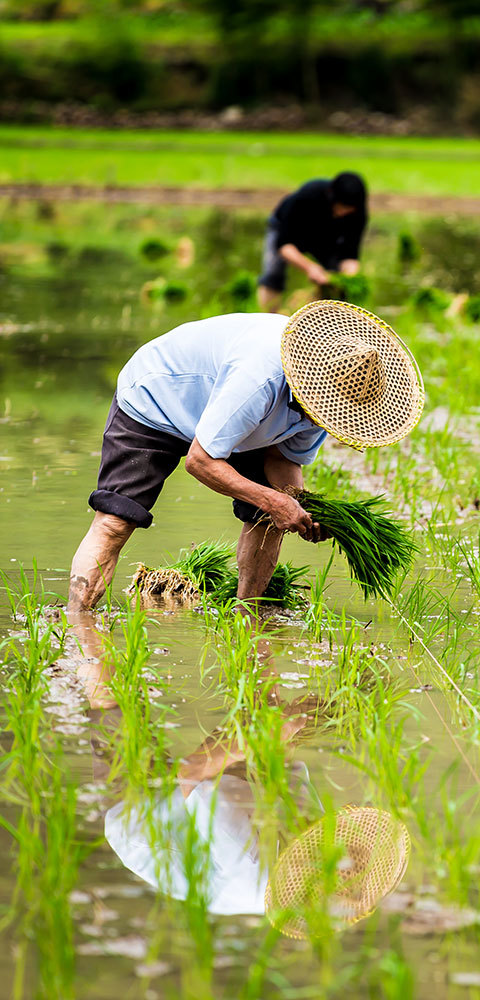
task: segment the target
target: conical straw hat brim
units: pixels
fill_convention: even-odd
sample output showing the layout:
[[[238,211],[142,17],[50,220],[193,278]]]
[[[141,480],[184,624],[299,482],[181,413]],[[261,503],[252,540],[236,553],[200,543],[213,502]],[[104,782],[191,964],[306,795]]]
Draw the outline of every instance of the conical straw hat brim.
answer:
[[[281,343],[282,363],[286,378],[294,396],[313,421],[346,444],[359,449],[395,443],[407,435],[420,419],[424,403],[424,389],[421,375],[413,355],[393,330],[382,320],[366,310],[349,303],[330,300],[323,300],[306,305],[293,314],[283,331]],[[346,365],[342,372],[344,345],[349,342],[360,343],[379,358],[384,379],[382,391],[378,397],[355,400],[355,377]]]
[[[327,901],[326,910],[339,926],[352,924],[371,914],[382,898],[392,891],[402,879],[407,866],[410,852],[410,839],[406,827],[387,812],[371,807],[347,807],[337,812],[333,842],[344,846],[346,858],[351,862],[352,870],[340,875],[336,891]],[[322,818],[290,844],[278,858],[265,892],[265,910],[270,922],[287,936],[301,938],[308,937],[308,913],[312,892],[320,903],[322,896],[322,853],[325,840],[325,824]]]

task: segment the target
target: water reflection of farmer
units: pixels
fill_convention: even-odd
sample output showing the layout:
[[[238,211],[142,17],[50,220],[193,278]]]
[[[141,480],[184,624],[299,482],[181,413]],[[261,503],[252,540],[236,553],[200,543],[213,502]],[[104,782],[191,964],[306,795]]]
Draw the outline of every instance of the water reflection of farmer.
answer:
[[[98,485],[88,501],[96,513],[92,525],[75,555],[71,571],[70,610],[91,609],[111,581],[121,549],[136,527],[149,527],[153,520],[151,511],[167,478],[185,455],[187,472],[214,491],[234,499],[234,513],[243,523],[237,551],[239,573],[238,598],[245,600],[263,595],[276,564],[284,531],[291,531],[314,543],[325,536],[320,527],[284,487],[303,488],[302,466],[313,462],[328,432],[358,448],[401,440],[417,423],[423,398],[415,362],[394,333],[384,324],[346,304],[323,301],[300,310],[288,321],[281,315],[241,314],[215,317],[183,325],[141,347],[121,371],[105,429]],[[265,533],[264,513],[271,519],[273,529]]]
[[[222,730],[212,734],[193,752],[182,760],[174,783],[166,781],[163,789],[145,799],[119,800],[105,814],[105,837],[123,864],[143,880],[173,898],[181,900],[203,891],[208,911],[215,914],[267,914],[273,923],[290,936],[301,938],[316,930],[312,920],[318,907],[328,906],[329,915],[343,925],[367,916],[403,877],[409,857],[409,836],[404,826],[382,810],[370,807],[341,808],[325,831],[322,818],[323,808],[304,762],[293,758],[293,748],[306,731],[314,731],[326,708],[317,698],[302,697],[291,704],[282,701],[280,688],[268,685],[263,695],[280,707],[282,717],[281,740],[285,747],[285,785],[282,781],[282,792],[290,801],[283,817],[284,802],[279,798],[273,811],[264,805],[261,784],[246,763],[246,749]],[[91,723],[100,722],[101,739],[97,740],[93,729],[94,774],[103,781],[108,775],[103,742],[109,725],[119,723],[109,687],[110,675],[102,660],[101,641],[84,612],[75,618],[75,632],[82,645],[86,658],[79,668],[91,704]],[[191,865],[191,846],[195,843],[205,861],[201,886],[196,882],[201,872]],[[321,867],[329,856],[337,871],[329,887],[325,881]],[[261,654],[266,659],[263,676],[276,674],[267,643]],[[274,838],[263,836],[269,824],[273,824]],[[300,835],[293,836],[292,820]],[[98,711],[107,709],[102,721]]]
[[[331,918],[343,926],[369,915],[385,895],[393,890],[403,877],[408,862],[410,842],[406,828],[385,811],[370,807],[342,808],[325,827],[321,817],[323,809],[304,762],[298,760],[287,765],[288,792],[301,833],[295,836],[282,828],[282,799],[275,804],[275,837],[266,852],[262,834],[266,817],[259,808],[252,775],[238,767],[244,756],[235,742],[226,744],[224,735],[213,735],[182,763],[177,787],[167,795],[158,794],[153,805],[139,803],[128,808],[122,800],[107,811],[105,818],[105,837],[124,865],[147,883],[176,899],[183,900],[199,887],[191,884],[191,865],[187,861],[192,840],[200,847],[208,848],[208,862],[204,872],[203,890],[208,911],[216,915],[267,914],[272,923],[291,937],[302,938],[315,931],[315,913],[326,907]],[[293,742],[304,721],[295,706],[291,717],[286,713],[281,740]],[[329,856],[337,870],[328,890],[322,868]]]
[[[176,899],[185,899],[189,891],[188,875],[185,870],[186,848],[193,822],[199,844],[210,845],[207,884],[208,910],[216,914],[263,914],[268,872],[259,844],[259,827],[255,820],[257,805],[252,779],[248,777],[242,754],[237,745],[213,734],[192,754],[185,759],[180,769],[176,788],[167,796],[157,795],[153,816],[146,817],[141,803],[127,811],[122,800],[106,812],[105,835],[112,848],[125,866],[148,883]],[[297,808],[313,818],[322,812],[304,762],[296,761],[287,766],[289,791]],[[286,719],[282,739],[289,740],[302,723],[297,709],[296,719]],[[152,828],[157,834],[152,843]]]
[[[346,172],[337,175],[332,181],[314,180],[308,182],[280,202],[269,219],[265,241],[262,274],[259,279],[259,305],[266,311],[277,312],[285,286],[288,263],[302,271],[315,286],[314,298],[321,297],[321,287],[329,284],[330,272],[339,271],[347,275],[355,275],[359,269],[359,247],[367,220],[366,187],[360,176],[354,173]]]
[[[175,783],[169,783],[147,803],[141,800],[127,806],[123,798],[107,810],[105,817],[105,832],[107,840],[124,865],[149,884],[177,899],[185,899],[189,888],[185,865],[188,840],[194,823],[197,843],[209,846],[208,887],[208,909],[215,914],[261,914],[265,912],[264,898],[268,875],[259,847],[259,831],[255,818],[260,797],[255,795],[254,779],[247,774],[244,749],[222,730],[207,737],[197,749],[181,760]],[[101,638],[88,615],[82,612],[72,618],[73,630],[84,652],[76,667],[89,699],[92,728],[93,770],[96,779],[105,782],[109,772],[106,738],[109,730],[120,724],[120,712],[110,690],[111,673],[104,657]],[[293,748],[297,735],[311,722],[315,724],[319,706],[316,697],[310,701],[303,699],[281,706],[283,721],[280,737],[286,748],[286,770],[292,802],[301,815],[313,821],[321,815],[323,810],[304,763],[293,759]],[[263,676],[275,674],[267,642],[261,646],[260,657],[264,664]],[[280,704],[279,687],[269,684],[266,698],[274,704]],[[282,821],[280,802],[274,820],[276,828]]]

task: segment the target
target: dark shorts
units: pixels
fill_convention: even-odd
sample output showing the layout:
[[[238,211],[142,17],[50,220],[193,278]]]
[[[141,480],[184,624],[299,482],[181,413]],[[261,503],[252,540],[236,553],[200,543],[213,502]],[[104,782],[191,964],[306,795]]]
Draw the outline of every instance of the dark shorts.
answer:
[[[280,292],[284,291],[286,282],[286,274],[287,262],[279,255],[279,234],[277,229],[274,225],[268,224],[264,241],[262,265],[262,273],[258,280],[258,285],[263,285],[275,291]]]
[[[156,430],[134,420],[122,411],[114,397],[107,419],[103,439],[101,460],[97,488],[89,497],[89,504],[94,510],[116,515],[137,526],[146,528],[151,525],[153,518],[150,512],[159,496],[166,478],[171,474],[188,451],[189,443],[169,434]],[[242,475],[254,482],[269,485],[264,472],[265,449],[231,455],[227,461]],[[234,515],[244,522],[254,523],[262,516],[262,512],[250,504],[239,500],[233,500]]]

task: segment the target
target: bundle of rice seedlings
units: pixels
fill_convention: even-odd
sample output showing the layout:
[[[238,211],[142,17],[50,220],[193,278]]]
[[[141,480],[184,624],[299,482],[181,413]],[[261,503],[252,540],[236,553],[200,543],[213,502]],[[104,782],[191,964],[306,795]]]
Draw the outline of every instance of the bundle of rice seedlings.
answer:
[[[362,305],[367,301],[370,294],[370,283],[364,274],[348,275],[337,272],[333,272],[330,276],[330,283],[335,291],[335,296],[342,297],[347,301],[358,305]]]
[[[293,609],[298,605],[301,599],[300,592],[304,586],[299,581],[309,569],[309,566],[294,567],[290,562],[283,564],[277,564],[269,584],[262,598],[264,602],[281,604],[285,608]],[[226,602],[236,596],[238,584],[238,574],[230,571],[223,582],[214,594],[215,600],[220,603]]]
[[[233,554],[229,546],[211,542],[203,542],[191,550],[182,550],[177,561],[165,567],[150,569],[143,564],[139,565],[130,585],[129,592],[132,593],[138,590],[141,594],[155,594],[161,596],[175,596],[182,600],[196,599],[203,592],[212,593],[223,584],[230,571],[228,566]]]
[[[328,531],[341,552],[346,556],[351,576],[361,587],[365,599],[370,596],[387,598],[391,596],[395,576],[399,570],[407,570],[411,565],[416,547],[410,533],[391,517],[385,506],[385,498],[380,496],[352,502],[325,498],[323,494],[306,491],[288,490],[311,517]]]

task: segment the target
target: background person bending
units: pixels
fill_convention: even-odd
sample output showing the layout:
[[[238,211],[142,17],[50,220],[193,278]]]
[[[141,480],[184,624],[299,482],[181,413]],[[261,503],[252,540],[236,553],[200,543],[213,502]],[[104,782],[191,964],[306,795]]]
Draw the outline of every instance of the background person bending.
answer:
[[[359,248],[367,220],[367,194],[364,182],[358,174],[344,171],[331,180],[311,180],[281,201],[269,219],[265,241],[262,274],[259,279],[258,302],[264,311],[277,312],[280,305],[281,295],[285,288],[287,264],[291,264],[303,272],[316,287],[314,297],[321,298],[321,288],[328,284],[332,270],[354,276],[359,270]]]

